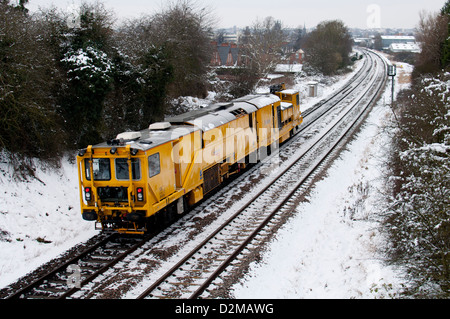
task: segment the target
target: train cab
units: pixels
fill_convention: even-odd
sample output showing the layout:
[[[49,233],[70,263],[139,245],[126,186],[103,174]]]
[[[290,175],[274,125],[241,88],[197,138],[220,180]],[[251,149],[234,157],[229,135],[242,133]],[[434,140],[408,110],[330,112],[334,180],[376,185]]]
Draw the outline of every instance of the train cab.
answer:
[[[281,143],[288,139],[293,135],[297,133],[299,128],[303,121],[300,108],[300,95],[298,91],[290,89],[286,89],[284,84],[271,86],[271,93],[279,97],[281,101],[281,108],[280,117],[281,119],[278,126],[280,139],[279,142]]]
[[[79,151],[77,159],[79,169],[80,191],[80,196],[82,215],[85,220],[98,222],[103,230],[110,230],[129,233],[144,233],[147,229],[146,220],[165,208],[178,213],[183,212],[185,190],[194,188],[201,183],[200,165],[195,165],[190,154],[201,149],[201,143],[199,131],[195,126],[181,126],[173,127],[168,123],[156,123],[148,129],[140,132],[128,132],[119,134],[116,139]],[[187,159],[183,157],[183,151],[189,154]]]

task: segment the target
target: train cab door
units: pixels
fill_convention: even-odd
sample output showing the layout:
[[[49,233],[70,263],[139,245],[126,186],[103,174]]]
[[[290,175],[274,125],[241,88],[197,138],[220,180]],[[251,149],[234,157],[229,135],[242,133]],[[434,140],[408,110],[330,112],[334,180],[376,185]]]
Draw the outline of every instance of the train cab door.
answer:
[[[176,188],[178,189],[182,188],[183,181],[182,178],[183,173],[185,170],[185,165],[183,161],[182,160],[183,154],[185,151],[183,147],[183,137],[182,137],[178,140],[173,142],[173,155],[175,174],[175,178]]]
[[[258,131],[258,127],[257,118],[256,116],[257,112],[253,112],[248,114],[249,118],[249,126],[251,137],[249,140],[249,146],[248,144],[249,150],[249,158],[248,156],[249,163],[257,163],[257,154],[259,142],[258,135],[259,137]]]
[[[188,189],[195,187],[200,182],[201,174],[202,161],[201,159],[202,155],[201,151],[202,147],[202,134],[200,130],[183,136],[178,139],[173,141],[173,153],[172,158],[174,163],[176,188],[179,190],[183,188]]]
[[[148,184],[152,194],[157,203],[158,202],[175,192],[176,185],[175,176],[175,171],[174,162],[172,156],[172,143],[167,143],[151,150],[147,153],[148,167]]]
[[[275,130],[279,129],[278,130],[282,128],[281,107],[280,105],[276,107],[274,103],[272,106],[273,124],[274,131]],[[274,125],[277,124],[277,126]]]
[[[282,127],[281,110],[281,105],[276,106],[276,104],[272,104],[271,109],[271,113],[272,119],[271,117],[272,127],[270,128],[269,135],[269,140],[270,148],[274,148],[273,147],[272,143],[277,142],[279,137],[279,132]]]

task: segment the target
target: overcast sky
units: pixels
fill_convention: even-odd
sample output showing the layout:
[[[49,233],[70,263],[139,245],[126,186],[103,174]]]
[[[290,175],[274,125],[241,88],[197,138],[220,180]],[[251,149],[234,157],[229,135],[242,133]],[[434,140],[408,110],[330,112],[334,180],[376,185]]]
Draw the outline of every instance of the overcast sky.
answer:
[[[269,15],[280,21],[287,27],[297,27],[306,24],[307,28],[315,27],[320,21],[340,19],[349,27],[365,28],[370,27],[395,28],[413,28],[417,25],[420,10],[426,10],[430,12],[436,12],[444,6],[446,0],[278,0],[196,0],[204,6],[210,7],[217,20],[216,26],[220,28],[233,26],[242,27],[253,24],[256,19],[263,19]],[[161,10],[168,0],[102,0],[107,8],[115,12],[118,19],[138,17],[143,14],[151,14]],[[52,4],[64,10],[74,4],[79,4],[82,0],[29,0],[28,8],[34,11],[40,7],[47,8]],[[87,2],[95,2],[95,0],[87,0]]]

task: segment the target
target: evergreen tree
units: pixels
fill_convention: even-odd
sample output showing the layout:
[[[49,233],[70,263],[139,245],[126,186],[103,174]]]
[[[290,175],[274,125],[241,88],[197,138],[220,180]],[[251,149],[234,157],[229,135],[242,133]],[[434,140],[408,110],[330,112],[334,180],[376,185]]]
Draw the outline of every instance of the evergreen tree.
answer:
[[[350,34],[347,28],[342,21],[337,20],[320,23],[315,30],[310,33],[306,41],[305,46],[308,58],[307,63],[324,74],[329,75],[334,74],[337,70],[345,67],[350,64],[350,58],[349,56],[352,50],[352,43]]]
[[[72,146],[82,147],[102,141],[101,129],[103,122],[101,117],[105,98],[112,88],[113,75],[115,68],[110,58],[112,49],[111,36],[112,30],[110,16],[101,3],[94,6],[83,4],[80,9],[80,26],[74,26],[69,32],[63,50],[61,64],[67,75],[67,81],[62,91],[61,100],[62,113],[66,121]]]
[[[174,69],[168,57],[168,54],[165,47],[157,48],[155,47],[145,54],[142,67],[143,69],[142,75],[144,80],[147,85],[143,87],[142,91],[143,107],[143,117],[145,125],[157,120],[162,120],[164,116],[164,101],[166,97],[168,84],[173,81]]]
[[[130,58],[122,53],[119,53],[113,61],[115,68],[113,75],[113,81],[114,89],[106,99],[104,112],[103,116],[105,121],[105,134],[110,138],[114,137],[119,131],[135,131],[148,127],[150,123],[163,120],[165,111],[165,101],[167,94],[167,86],[173,78],[173,68],[168,59],[164,48],[150,47],[146,53],[143,53],[138,62],[130,63]]]

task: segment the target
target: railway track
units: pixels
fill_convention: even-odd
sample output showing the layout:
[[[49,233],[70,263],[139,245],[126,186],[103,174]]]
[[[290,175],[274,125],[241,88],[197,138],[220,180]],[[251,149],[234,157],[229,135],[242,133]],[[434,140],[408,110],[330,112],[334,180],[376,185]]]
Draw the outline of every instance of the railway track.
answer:
[[[259,245],[271,228],[276,226],[284,211],[289,210],[292,200],[308,183],[335,150],[346,134],[337,139],[329,133],[315,136],[309,143],[309,147],[289,163],[281,165],[280,172],[273,176],[271,184],[259,190],[257,196],[249,200],[205,239],[176,263],[145,290],[140,292],[138,298],[190,298],[205,297],[207,290],[228,267],[244,253]],[[136,251],[146,251],[148,247],[153,247],[181,231],[171,226],[160,236],[150,235],[146,237],[124,237],[116,236],[106,237],[89,249],[67,261],[46,275],[9,296],[9,298],[70,298],[78,292],[77,298],[83,298],[82,290],[100,276],[117,265]],[[350,80],[343,89],[313,108],[305,116],[306,122],[303,131],[328,114],[330,118],[334,118],[327,131],[349,131],[354,124],[346,124],[336,115],[330,115],[347,99],[352,99],[361,103],[367,93],[360,93],[357,98],[351,96],[362,86],[372,88],[377,80],[368,71],[381,63],[368,53],[367,60],[359,73]],[[252,172],[248,172],[230,184],[187,216],[185,222],[194,221],[197,212],[207,207],[213,202],[219,202],[222,194],[229,192],[243,179]],[[353,106],[349,105],[338,111],[347,113],[355,112]],[[296,139],[290,141],[283,148],[295,148]],[[375,99],[377,92],[384,86],[379,84],[377,91],[371,94],[370,103]],[[325,151],[320,145],[332,145]],[[306,163],[316,163],[312,166],[306,165]],[[321,156],[326,152],[328,156]]]
[[[100,237],[96,243],[82,252],[71,258],[61,265],[36,280],[10,295],[7,299],[60,299],[69,298],[83,286],[92,281],[101,274],[112,267],[145,243],[149,237],[122,237],[114,234]]]
[[[283,214],[295,207],[295,200],[314,177],[338,151],[346,138],[361,121],[377,98],[384,87],[386,78],[385,74],[386,66],[383,61],[377,58],[372,61],[377,69],[377,74],[369,76],[368,90],[362,91],[345,109],[345,114],[329,124],[326,131],[317,136],[312,146],[307,149],[274,177],[272,182],[265,186],[244,205],[219,227],[137,297],[138,299],[149,298],[196,298],[209,296],[208,288],[217,281],[220,286],[220,276],[229,268],[233,268],[233,261],[239,263],[239,256],[259,245],[267,233],[271,233],[271,228],[277,225]]]

